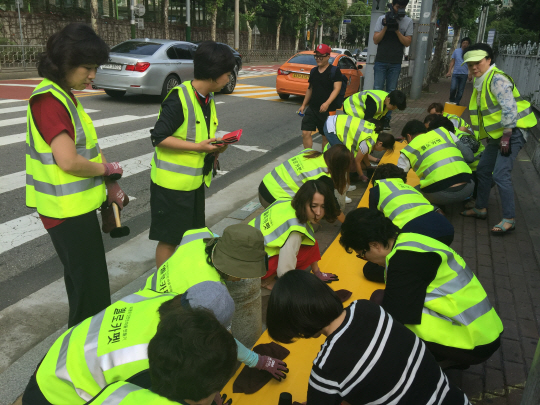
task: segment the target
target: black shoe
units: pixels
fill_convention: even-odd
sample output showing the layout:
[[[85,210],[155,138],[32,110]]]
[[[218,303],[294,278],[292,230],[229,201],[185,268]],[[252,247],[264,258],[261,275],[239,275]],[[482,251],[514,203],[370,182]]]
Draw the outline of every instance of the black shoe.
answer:
[[[384,125],[383,130],[389,130],[391,129],[390,125],[390,121],[389,120],[385,120],[383,124]]]

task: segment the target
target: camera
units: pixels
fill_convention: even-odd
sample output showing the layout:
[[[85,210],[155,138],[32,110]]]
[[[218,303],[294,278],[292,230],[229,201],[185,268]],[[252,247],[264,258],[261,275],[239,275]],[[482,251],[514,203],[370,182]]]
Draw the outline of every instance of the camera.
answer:
[[[404,17],[406,13],[404,8],[399,8],[397,13],[396,13],[392,4],[388,3],[387,5],[390,11],[387,12],[385,16],[385,20],[382,25],[386,25],[388,30],[390,31],[394,31],[398,30],[399,26],[399,20],[403,17]]]

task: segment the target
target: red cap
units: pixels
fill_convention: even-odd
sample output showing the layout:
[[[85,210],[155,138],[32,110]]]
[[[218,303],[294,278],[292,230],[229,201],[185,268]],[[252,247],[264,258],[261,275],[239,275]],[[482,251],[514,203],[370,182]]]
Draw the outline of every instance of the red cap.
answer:
[[[321,44],[317,46],[315,51],[316,53],[325,54],[330,54],[332,50],[331,49],[328,45],[324,44]]]

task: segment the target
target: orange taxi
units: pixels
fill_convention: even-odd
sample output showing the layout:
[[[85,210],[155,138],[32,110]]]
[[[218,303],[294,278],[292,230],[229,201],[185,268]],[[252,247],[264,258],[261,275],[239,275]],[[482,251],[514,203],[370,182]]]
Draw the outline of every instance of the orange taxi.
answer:
[[[315,59],[313,51],[302,51],[293,56],[278,69],[276,81],[276,89],[278,94],[281,99],[288,99],[290,95],[305,96],[308,86],[308,81],[311,69],[317,65]],[[340,54],[332,52],[330,55],[329,63],[340,68],[341,72],[347,76],[348,82],[345,97],[349,96],[360,91],[361,79],[363,75],[361,71],[362,66],[357,66],[356,61],[344,54]]]

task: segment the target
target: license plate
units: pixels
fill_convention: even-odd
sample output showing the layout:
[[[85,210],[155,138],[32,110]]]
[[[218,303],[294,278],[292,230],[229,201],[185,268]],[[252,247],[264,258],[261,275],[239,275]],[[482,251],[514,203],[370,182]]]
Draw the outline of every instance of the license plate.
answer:
[[[118,64],[105,64],[101,65],[102,70],[103,69],[118,70],[122,70],[122,65]]]
[[[306,79],[308,80],[310,76],[306,74],[293,73],[293,75],[292,73],[293,78]]]

